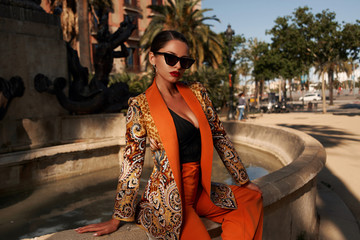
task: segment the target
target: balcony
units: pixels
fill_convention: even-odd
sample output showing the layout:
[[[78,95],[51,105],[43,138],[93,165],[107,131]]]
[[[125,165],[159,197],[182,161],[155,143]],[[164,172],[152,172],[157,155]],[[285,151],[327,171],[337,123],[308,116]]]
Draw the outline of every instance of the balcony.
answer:
[[[128,3],[124,2],[123,8],[125,11],[135,13],[140,14],[142,13],[142,9],[139,7],[138,7],[136,2],[134,3]]]

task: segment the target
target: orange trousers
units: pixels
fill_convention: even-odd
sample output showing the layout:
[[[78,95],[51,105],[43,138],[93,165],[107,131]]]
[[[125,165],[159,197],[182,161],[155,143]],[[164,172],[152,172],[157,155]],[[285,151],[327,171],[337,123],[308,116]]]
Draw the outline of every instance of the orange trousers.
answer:
[[[257,240],[262,240],[263,216],[263,212],[262,197],[260,193],[246,188],[232,185],[230,186],[235,196],[237,202],[238,208],[233,210],[225,209],[215,206],[199,184],[200,170],[199,162],[194,162],[182,164],[183,198],[183,204],[184,208],[183,215],[184,217],[180,240],[209,240],[211,239],[207,231],[200,218],[205,217],[215,222],[222,224],[222,232],[221,236],[223,240],[248,240],[252,239]]]

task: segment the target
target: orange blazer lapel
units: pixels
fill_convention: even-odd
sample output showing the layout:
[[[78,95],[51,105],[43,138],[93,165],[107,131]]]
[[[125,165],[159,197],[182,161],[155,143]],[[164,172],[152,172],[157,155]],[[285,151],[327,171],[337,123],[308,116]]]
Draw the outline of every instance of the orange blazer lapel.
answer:
[[[201,167],[202,185],[206,192],[210,195],[211,191],[211,174],[212,170],[213,148],[213,143],[211,130],[208,121],[202,108],[200,103],[190,88],[181,83],[177,83],[177,87],[180,93],[192,111],[196,116],[198,120],[199,124],[200,131],[201,137]]]
[[[160,93],[154,80],[152,85],[146,90],[145,94],[148,102],[151,115],[154,120],[156,126],[159,133],[162,144],[164,146],[166,154],[169,160],[171,170],[172,170],[174,177],[176,183],[181,194],[182,192],[181,170],[180,166],[179,151],[178,143],[177,134],[174,122],[172,117]]]
[[[176,129],[171,115],[158,89],[154,80],[153,84],[149,87],[145,93],[149,106],[151,115],[154,121],[158,131],[172,170],[174,178],[180,192],[182,192],[181,169],[179,155],[179,149]],[[193,92],[186,86],[181,83],[177,83],[177,88],[192,111],[198,119],[201,137],[202,148],[201,157],[201,167],[202,185],[209,196],[211,192],[211,177],[213,153],[213,143],[211,131],[209,124],[200,103]]]

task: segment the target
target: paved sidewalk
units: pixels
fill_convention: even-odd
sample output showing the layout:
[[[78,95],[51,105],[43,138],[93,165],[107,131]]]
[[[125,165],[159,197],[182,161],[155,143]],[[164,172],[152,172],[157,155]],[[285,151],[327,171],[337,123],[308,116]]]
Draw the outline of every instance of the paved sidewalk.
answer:
[[[320,217],[320,239],[325,240],[360,240],[360,201],[360,105],[360,101],[355,99],[350,108],[344,108],[340,105],[329,108],[328,113],[324,114],[319,112],[307,112],[274,114],[258,114],[256,118],[250,118],[246,121],[251,123],[282,126],[300,130],[312,136],[324,145],[327,153],[327,161],[325,167],[320,173],[318,179],[318,193],[317,206]]]

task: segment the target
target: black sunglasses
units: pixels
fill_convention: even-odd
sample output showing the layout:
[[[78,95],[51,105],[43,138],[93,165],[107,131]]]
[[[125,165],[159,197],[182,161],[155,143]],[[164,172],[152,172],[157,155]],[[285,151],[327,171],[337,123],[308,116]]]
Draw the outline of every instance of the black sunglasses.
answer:
[[[168,66],[174,66],[179,60],[181,68],[186,69],[190,68],[195,61],[194,59],[187,57],[180,57],[180,58],[175,55],[169,53],[161,52],[154,52],[154,54],[159,54],[164,56],[166,64],[170,65]]]

